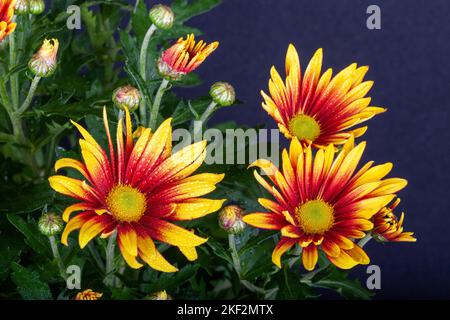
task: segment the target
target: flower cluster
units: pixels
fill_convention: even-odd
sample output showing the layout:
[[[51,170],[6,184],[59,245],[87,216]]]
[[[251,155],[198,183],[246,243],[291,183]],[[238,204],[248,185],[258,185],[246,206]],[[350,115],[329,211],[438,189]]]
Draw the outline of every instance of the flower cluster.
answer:
[[[392,169],[391,163],[374,166],[371,161],[356,170],[367,143],[354,144],[354,138],[361,136],[368,127],[349,129],[386,110],[384,108],[369,106],[371,98],[364,98],[374,82],[362,80],[369,68],[352,64],[340,72],[333,79],[331,68],[321,75],[322,61],[322,49],[317,50],[302,76],[298,55],[294,46],[290,44],[286,58],[286,78],[285,82],[273,67],[269,84],[270,96],[262,92],[265,102],[261,105],[277,122],[281,132],[291,140],[289,151],[282,150],[282,171],[269,161],[261,159],[250,165],[262,169],[268,177],[268,181],[254,171],[255,178],[273,197],[275,201],[263,198],[258,201],[267,211],[248,214],[243,218],[245,222],[258,228],[281,231],[281,238],[272,254],[272,261],[281,268],[281,256],[292,247],[298,244],[301,248],[302,263],[306,270],[313,271],[318,261],[318,249],[322,250],[330,262],[342,269],[349,269],[358,264],[368,264],[370,259],[356,240],[370,236],[370,232],[387,241],[416,241],[411,233],[402,233],[403,214],[399,222],[392,212],[398,201],[389,207],[384,207],[395,198],[396,193],[407,185],[407,181],[399,178],[383,179]],[[338,145],[343,145],[336,155]]]

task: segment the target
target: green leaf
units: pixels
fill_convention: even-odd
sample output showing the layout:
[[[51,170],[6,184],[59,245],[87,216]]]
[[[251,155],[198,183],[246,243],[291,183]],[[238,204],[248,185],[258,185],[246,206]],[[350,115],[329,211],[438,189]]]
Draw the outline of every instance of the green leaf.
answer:
[[[46,180],[37,184],[27,185],[22,187],[6,186],[0,189],[3,196],[0,202],[0,212],[21,213],[19,214],[32,212],[43,208],[47,204],[51,202],[54,194]]]
[[[7,214],[7,218],[13,226],[25,236],[25,243],[37,253],[42,256],[47,256],[51,255],[49,247],[46,244],[48,243],[48,239],[40,233],[37,227],[35,222],[29,222],[25,221],[22,217],[16,214]]]
[[[175,14],[176,20],[179,23],[185,22],[195,16],[202,14],[211,10],[220,4],[222,2],[219,0],[194,0],[190,1],[184,0],[175,0],[172,6],[172,8]]]
[[[338,269],[332,265],[329,265],[327,268],[314,276],[311,282],[312,287],[328,289],[332,290],[337,292],[344,297],[350,299],[357,299],[370,300],[373,295],[370,291],[362,286],[358,279],[348,279],[348,272]]]
[[[52,300],[53,298],[49,288],[48,284],[40,280],[39,274],[35,271],[31,271],[14,262],[10,265],[13,271],[11,277],[13,281],[17,286],[17,290],[24,300]]]
[[[25,246],[21,240],[21,236],[7,220],[5,216],[0,216],[0,244],[1,242],[0,251],[0,283],[6,278],[9,273],[10,266],[12,262],[19,262],[20,254],[24,247]]]

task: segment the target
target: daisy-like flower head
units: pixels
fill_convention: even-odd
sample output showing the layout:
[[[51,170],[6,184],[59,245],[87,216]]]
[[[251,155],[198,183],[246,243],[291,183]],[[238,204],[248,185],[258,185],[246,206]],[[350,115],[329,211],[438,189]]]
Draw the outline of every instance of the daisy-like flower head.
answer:
[[[106,110],[104,110],[104,122],[107,136],[109,155],[82,126],[73,122],[81,134],[80,145],[83,162],[74,159],[64,158],[57,161],[55,165],[56,171],[66,167],[76,169],[84,176],[84,181],[57,174],[49,178],[50,185],[56,191],[80,201],[68,207],[63,211],[63,220],[68,222],[62,234],[61,242],[67,246],[69,233],[80,228],[79,244],[82,249],[96,236],[107,237],[117,230],[117,242],[124,260],[133,268],[140,268],[145,263],[157,270],[167,272],[174,272],[178,269],[168,262],[157,250],[155,240],[175,246],[191,261],[197,258],[195,247],[207,241],[173,222],[195,219],[218,210],[225,201],[200,198],[214,190],[217,183],[223,179],[223,174],[215,174],[205,173],[192,175],[201,165],[205,157],[206,140],[188,146],[172,154],[172,136],[171,119],[165,120],[153,135],[148,128],[143,130],[137,141],[133,141],[131,119],[127,109],[125,113],[125,128],[121,119],[118,124],[115,149],[109,130]],[[70,217],[73,212],[78,212],[74,217]]]
[[[376,166],[372,166],[373,162],[369,162],[356,171],[365,147],[365,141],[354,147],[354,138],[351,137],[346,143],[340,153],[335,157],[334,145],[330,145],[324,149],[319,149],[313,157],[312,146],[304,147],[295,137],[291,142],[289,152],[285,149],[282,154],[282,171],[268,160],[258,160],[252,165],[261,168],[270,178],[271,184],[255,171],[255,177],[262,186],[273,195],[275,201],[262,198],[258,201],[269,212],[258,212],[244,216],[243,221],[255,227],[281,231],[281,239],[272,254],[272,260],[277,266],[281,266],[280,257],[295,244],[302,246],[302,262],[306,270],[313,270],[318,260],[318,250],[321,249],[332,263],[341,269],[349,269],[358,264],[369,264],[369,257],[354,240],[363,238],[367,232],[373,229],[372,216],[393,199],[395,193],[406,186],[407,180],[397,178],[383,179],[390,171],[392,167],[391,163]]]
[[[57,66],[57,55],[59,47],[59,43],[58,39],[45,39],[40,49],[33,56],[30,60],[28,64],[30,69],[36,76],[43,77],[48,77],[52,75],[55,71]]]
[[[374,224],[374,228],[372,233],[377,240],[383,242],[416,242],[417,239],[413,236],[415,234],[412,232],[403,232],[404,213],[402,213],[400,219],[398,220],[394,213],[394,211],[400,202],[400,199],[396,199],[392,204],[388,206],[383,208],[375,214],[372,220]]]
[[[201,65],[206,58],[218,47],[219,43],[215,42],[207,44],[202,40],[196,43],[194,35],[190,34],[186,39],[181,38],[172,46],[163,52],[158,62],[158,69],[162,76],[175,80],[191,72]]]
[[[11,20],[13,20],[15,4],[15,0],[0,0],[0,42],[2,41],[10,34],[14,31],[16,27],[16,23],[15,23]]]
[[[352,136],[357,137],[362,136],[368,127],[351,128],[387,110],[379,107],[369,106],[371,99],[365,96],[373,85],[372,81],[362,81],[368,70],[367,66],[359,67],[354,63],[337,74],[332,79],[332,71],[330,68],[321,76],[322,62],[322,49],[317,50],[307,67],[303,76],[298,55],[295,47],[291,44],[288,49],[286,59],[286,78],[284,82],[276,69],[272,66],[269,84],[270,96],[265,93],[261,92],[265,102],[261,105],[277,123],[280,130],[288,139],[296,137],[305,145],[312,143],[315,147],[324,148],[329,144],[342,145]]]
[[[95,292],[91,289],[88,289],[78,293],[75,297],[75,300],[98,300],[104,295],[101,293]]]

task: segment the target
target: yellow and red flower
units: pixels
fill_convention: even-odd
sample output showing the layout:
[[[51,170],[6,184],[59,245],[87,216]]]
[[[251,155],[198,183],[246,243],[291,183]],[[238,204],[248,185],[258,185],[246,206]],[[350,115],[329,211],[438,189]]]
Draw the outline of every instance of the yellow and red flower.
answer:
[[[104,295],[101,293],[95,292],[91,289],[88,289],[78,293],[77,294],[75,297],[75,300],[98,300]]]
[[[178,79],[184,75],[191,72],[201,65],[206,58],[218,47],[219,43],[215,42],[207,44],[202,40],[196,43],[194,35],[190,34],[186,39],[181,38],[172,46],[163,52],[158,62],[158,67],[159,71],[164,77],[168,77],[172,79]]]
[[[16,23],[13,22],[14,11],[15,5],[15,0],[0,0],[0,42],[2,41],[10,34],[14,31],[16,27]]]
[[[383,179],[390,171],[392,167],[391,163],[376,166],[372,166],[373,162],[369,162],[356,172],[356,169],[365,148],[365,141],[354,147],[354,138],[350,137],[336,157],[333,144],[321,150],[320,148],[313,157],[311,144],[304,148],[297,138],[292,139],[289,152],[285,149],[282,154],[282,172],[268,160],[258,160],[251,165],[261,168],[270,179],[271,184],[255,170],[254,174],[258,182],[274,197],[275,201],[262,198],[258,201],[269,212],[259,212],[246,215],[243,219],[247,224],[260,228],[281,231],[281,239],[272,253],[272,260],[279,268],[281,264],[281,256],[292,247],[297,244],[302,247],[302,262],[306,270],[313,270],[318,260],[318,251],[320,247],[329,260],[339,268],[348,269],[358,264],[369,264],[369,257],[353,240],[363,238],[367,232],[373,229],[372,216],[393,199],[395,193],[406,186],[407,180],[397,178]]]
[[[351,136],[358,137],[365,133],[368,127],[351,128],[371,118],[375,115],[384,112],[384,108],[369,106],[371,99],[365,96],[373,85],[372,81],[362,81],[368,70],[367,66],[359,67],[354,63],[347,67],[332,78],[332,71],[330,68],[321,76],[322,62],[322,49],[318,49],[309,63],[303,76],[302,75],[299,57],[295,47],[291,44],[288,49],[286,57],[286,78],[284,83],[276,69],[272,66],[269,84],[270,96],[262,91],[262,95],[265,101],[262,106],[277,123],[280,130],[288,139],[296,137],[305,145],[312,143],[315,147],[324,148],[329,144],[340,145],[344,144]]]
[[[400,199],[396,199],[391,205],[383,208],[378,212],[374,216],[372,220],[374,224],[374,228],[372,232],[376,239],[382,242],[415,242],[418,240],[413,236],[414,232],[403,232],[404,213],[401,214],[400,220],[398,220],[394,213],[394,211],[400,202]]]
[[[66,167],[76,169],[84,176],[84,181],[60,175],[49,177],[50,186],[58,192],[80,201],[66,208],[63,214],[64,221],[68,222],[63,232],[61,242],[67,246],[69,233],[80,228],[79,245],[83,249],[95,236],[108,237],[117,230],[117,242],[125,261],[133,268],[141,268],[144,262],[156,270],[167,272],[174,272],[178,269],[171,264],[160,254],[155,245],[155,240],[175,246],[191,261],[197,257],[195,247],[208,241],[179,226],[173,222],[195,219],[216,211],[222,206],[224,201],[199,198],[213,191],[223,178],[223,174],[204,173],[192,175],[201,165],[205,157],[206,140],[188,146],[172,155],[172,136],[171,119],[165,120],[153,135],[148,128],[143,130],[137,141],[133,141],[131,119],[127,109],[125,115],[125,129],[121,119],[118,124],[115,149],[110,134],[106,113],[104,109],[104,122],[108,140],[109,155],[82,126],[73,122],[81,134],[80,145],[83,162],[74,159],[64,158],[57,161],[55,165],[56,171]],[[81,212],[71,218],[72,212]]]

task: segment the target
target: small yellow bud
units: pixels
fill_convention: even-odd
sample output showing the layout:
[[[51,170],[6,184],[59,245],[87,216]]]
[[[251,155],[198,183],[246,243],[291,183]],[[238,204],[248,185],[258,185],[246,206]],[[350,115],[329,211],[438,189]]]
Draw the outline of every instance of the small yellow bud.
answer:
[[[157,292],[156,292],[152,294],[147,297],[146,296],[146,300],[172,300],[172,297],[170,295],[169,296],[165,290]]]
[[[102,293],[94,292],[93,290],[89,289],[83,291],[78,293],[75,298],[75,300],[99,300],[103,295]]]
[[[57,56],[59,45],[58,39],[53,39],[49,40],[45,39],[41,47],[37,53],[33,56],[29,62],[29,68],[36,76],[43,77],[48,77],[52,75],[56,69],[57,65]]]

